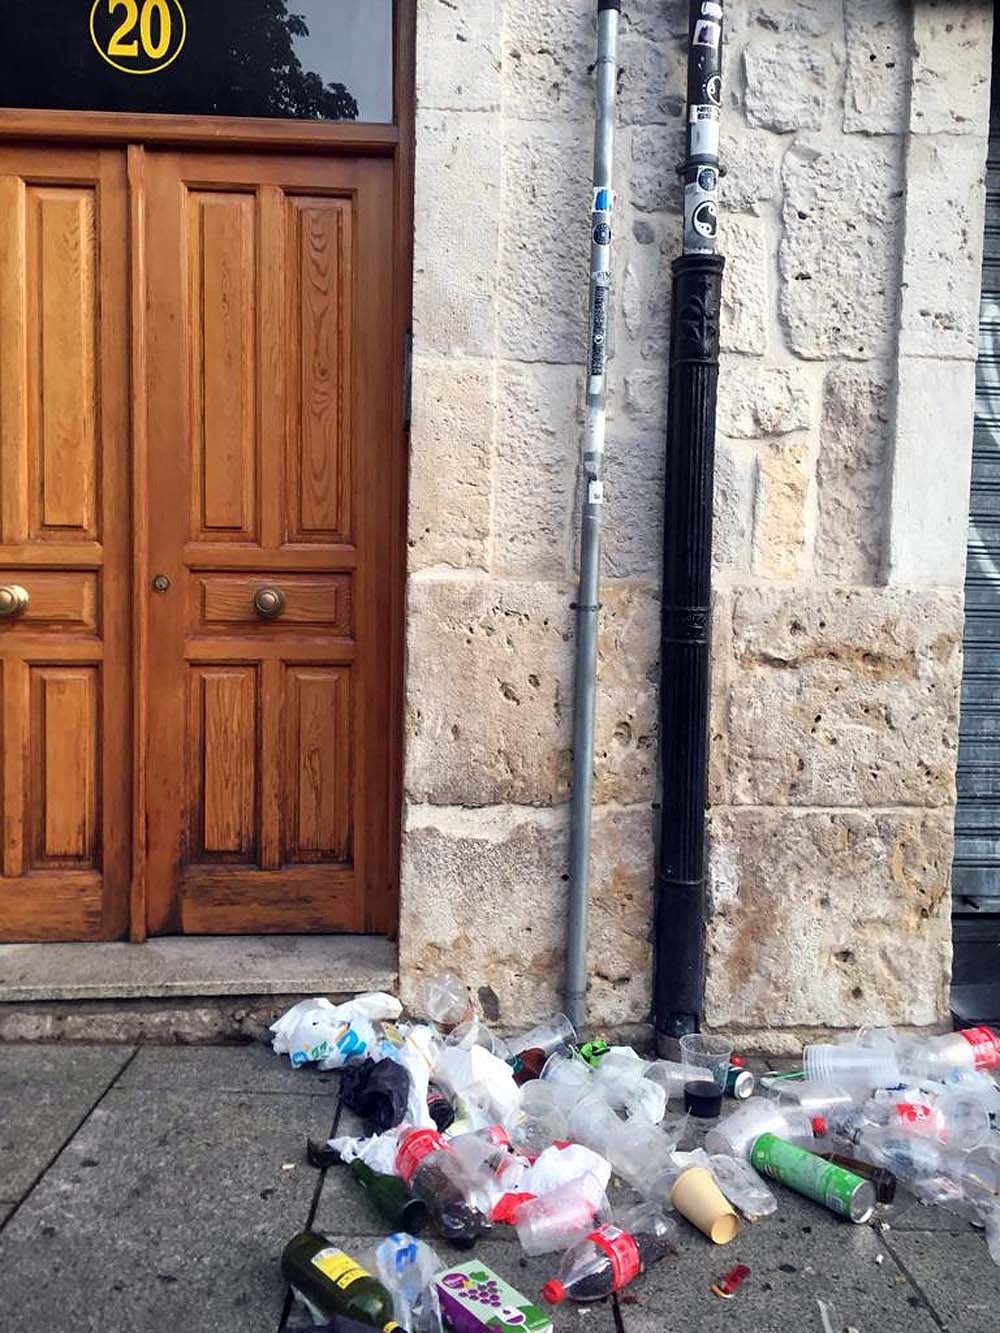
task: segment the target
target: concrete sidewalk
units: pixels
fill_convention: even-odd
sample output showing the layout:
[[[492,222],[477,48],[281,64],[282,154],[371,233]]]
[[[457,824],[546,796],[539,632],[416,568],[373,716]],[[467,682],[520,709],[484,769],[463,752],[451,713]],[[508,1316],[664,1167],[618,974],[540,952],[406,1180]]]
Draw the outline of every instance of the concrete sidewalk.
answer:
[[[289,1307],[277,1267],[281,1249],[291,1234],[312,1223],[358,1253],[370,1248],[386,1231],[344,1172],[316,1173],[304,1161],[305,1139],[328,1134],[336,1111],[337,1075],[291,1070],[265,1047],[160,1048],[0,1046],[0,1327],[6,1333],[267,1333],[306,1326]],[[994,1333],[1000,1325],[1000,1271],[991,1264],[982,1235],[948,1214],[903,1199],[883,1214],[891,1229],[843,1224],[823,1209],[779,1188],[779,1214],[749,1228],[730,1246],[719,1250],[684,1225],[682,1252],[637,1281],[621,1299],[619,1333],[717,1333],[824,1333],[819,1300],[832,1305],[830,1329],[870,1333]],[[550,1260],[525,1261],[509,1230],[500,1227],[476,1252],[527,1294],[534,1293],[554,1269]],[[557,1332],[616,1333],[615,1310],[603,1305],[556,1311]],[[713,1297],[710,1285],[737,1262],[749,1263],[753,1273],[733,1302]]]

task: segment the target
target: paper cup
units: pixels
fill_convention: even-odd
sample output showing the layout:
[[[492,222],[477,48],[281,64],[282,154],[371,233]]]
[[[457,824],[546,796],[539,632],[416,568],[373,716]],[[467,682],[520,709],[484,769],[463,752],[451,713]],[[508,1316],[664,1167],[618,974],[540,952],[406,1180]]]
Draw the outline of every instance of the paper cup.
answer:
[[[682,1173],[675,1182],[671,1194],[671,1202],[676,1210],[716,1244],[726,1244],[733,1240],[739,1231],[739,1220],[735,1211],[720,1191],[709,1170],[703,1167],[692,1167]]]

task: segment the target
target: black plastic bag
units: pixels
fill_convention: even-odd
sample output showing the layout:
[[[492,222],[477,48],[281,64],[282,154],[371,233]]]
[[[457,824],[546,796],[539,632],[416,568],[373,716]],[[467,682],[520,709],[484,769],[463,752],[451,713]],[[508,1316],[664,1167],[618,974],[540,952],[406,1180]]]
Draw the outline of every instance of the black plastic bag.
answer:
[[[368,1059],[359,1064],[347,1066],[342,1073],[341,1092],[343,1103],[362,1117],[367,1135],[383,1132],[400,1124],[404,1117],[411,1086],[410,1074],[406,1068],[391,1059],[386,1058],[377,1062]]]

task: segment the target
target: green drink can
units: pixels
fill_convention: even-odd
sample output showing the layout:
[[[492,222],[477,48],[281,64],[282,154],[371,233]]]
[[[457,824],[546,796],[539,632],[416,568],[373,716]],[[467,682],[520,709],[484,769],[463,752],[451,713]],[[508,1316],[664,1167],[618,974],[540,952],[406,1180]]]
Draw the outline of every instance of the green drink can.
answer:
[[[821,1204],[831,1211],[856,1223],[864,1223],[873,1215],[876,1201],[875,1187],[871,1182],[806,1150],[770,1134],[763,1134],[754,1141],[751,1151],[751,1163],[758,1172]]]

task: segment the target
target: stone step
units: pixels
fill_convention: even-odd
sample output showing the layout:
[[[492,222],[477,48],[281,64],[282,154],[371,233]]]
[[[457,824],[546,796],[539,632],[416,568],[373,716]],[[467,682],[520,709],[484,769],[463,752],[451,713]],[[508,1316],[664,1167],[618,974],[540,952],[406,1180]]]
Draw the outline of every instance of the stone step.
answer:
[[[396,944],[375,936],[254,936],[155,939],[145,943],[51,944],[0,945],[0,1041],[174,1042],[183,1043],[249,1040],[265,1037],[267,1025],[289,1006],[305,996],[324,995],[337,1001],[368,990],[396,990],[398,982]]]

